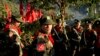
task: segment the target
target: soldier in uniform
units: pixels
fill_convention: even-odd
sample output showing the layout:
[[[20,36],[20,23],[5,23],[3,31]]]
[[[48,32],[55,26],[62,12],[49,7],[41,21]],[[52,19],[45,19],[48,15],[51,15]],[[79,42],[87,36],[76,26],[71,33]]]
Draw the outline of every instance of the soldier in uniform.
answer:
[[[22,23],[23,22],[21,18],[17,18],[16,16],[13,15],[11,16],[11,22],[10,23],[6,25],[5,29],[4,30],[6,32],[8,31],[9,32],[9,37],[10,37],[10,39],[13,39],[13,40],[10,41],[15,41],[15,43],[17,43],[19,45],[20,51],[19,52],[20,53],[19,56],[22,56],[22,53],[24,53],[22,52],[22,49],[25,46],[22,44],[22,42],[21,42],[21,37],[20,37],[22,33],[21,28],[19,27],[21,22]],[[14,36],[13,36],[14,35]],[[15,36],[16,35],[16,36]],[[14,39],[13,38],[14,38]]]
[[[97,33],[97,36],[95,46],[95,56],[100,56],[100,20],[96,20],[94,23],[94,29]]]
[[[56,19],[57,25],[53,28],[52,33],[55,40],[55,47],[54,45],[55,52],[55,56],[68,56],[67,47],[68,38],[66,33],[64,33],[64,28],[63,28],[61,19]]]
[[[14,29],[20,36],[22,32],[20,27],[19,27],[22,22],[23,22],[22,18],[17,18],[16,16],[12,15],[11,18],[11,22],[7,22],[5,26],[4,31],[8,30],[9,29]]]
[[[55,24],[50,16],[44,16],[46,17],[42,17],[39,21],[40,21],[40,26],[41,24],[40,28],[41,27],[38,32],[36,32],[35,36],[34,34],[34,39],[32,45],[31,49],[32,47],[33,56],[53,56],[53,50],[54,40],[51,33],[52,28],[54,24]]]
[[[71,30],[68,34],[68,36],[70,40],[70,56],[78,56],[80,48],[80,44],[81,36],[83,29],[81,25],[81,21],[80,21],[76,19],[75,18],[74,25],[71,29]]]
[[[96,39],[96,32],[93,30],[92,25],[92,21],[88,20],[85,21],[84,30],[82,34],[81,45],[82,46],[84,47],[83,50],[80,51],[84,52],[79,56],[92,56],[93,54],[95,41]]]

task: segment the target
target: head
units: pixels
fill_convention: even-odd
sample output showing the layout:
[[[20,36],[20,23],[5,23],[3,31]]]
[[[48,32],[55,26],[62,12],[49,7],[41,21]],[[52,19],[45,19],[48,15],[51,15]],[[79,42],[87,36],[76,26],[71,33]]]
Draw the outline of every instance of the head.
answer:
[[[80,27],[81,25],[81,21],[80,21],[76,19],[74,21],[74,26],[76,27]]]
[[[96,29],[100,30],[100,20],[96,20],[94,23],[93,27]]]
[[[61,20],[62,19],[56,19],[57,26],[56,24],[55,28],[57,31],[58,32],[63,32],[63,24]]]
[[[17,18],[16,16],[12,15],[11,18],[11,23],[17,26],[21,25],[19,24],[22,23],[22,18]]]
[[[57,25],[61,26],[62,24],[62,23],[61,19],[56,19]]]
[[[40,19],[41,30],[46,33],[48,34],[51,33],[52,28],[54,24],[55,24],[50,16],[47,16]]]
[[[92,30],[92,21],[88,20],[86,20],[85,23],[85,28],[90,30],[91,28]]]

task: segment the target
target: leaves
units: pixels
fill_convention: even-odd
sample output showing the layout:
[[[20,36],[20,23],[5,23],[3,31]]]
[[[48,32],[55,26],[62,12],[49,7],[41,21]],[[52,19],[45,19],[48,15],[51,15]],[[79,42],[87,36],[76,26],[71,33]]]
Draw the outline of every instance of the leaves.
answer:
[[[52,9],[54,13],[58,15],[58,12],[60,17],[61,15],[65,14],[64,16],[66,17],[66,15],[69,15],[65,13],[67,12],[64,11],[66,7],[70,8],[71,6],[76,8],[77,10],[81,8],[79,7],[85,5],[88,7],[90,7],[90,11],[91,12],[91,10],[95,10],[92,8],[95,8],[95,6],[99,1],[100,3],[100,0],[22,0],[24,5],[24,10],[27,3],[28,2],[32,3],[31,4],[31,7],[37,9],[42,9],[44,13],[45,12],[48,11]],[[2,13],[5,17],[6,15],[6,13],[4,9],[4,3],[8,3],[10,5],[12,12],[12,14],[19,16],[20,15],[19,10],[19,0],[0,0],[0,16]],[[23,26],[26,28],[23,30],[28,31],[29,30],[30,31],[34,29],[39,27],[38,25],[37,27],[38,24],[37,22],[36,25],[35,24],[34,22],[32,25],[25,27],[27,26]],[[55,16],[52,12],[51,14],[53,14],[53,17],[57,18],[59,16]],[[100,17],[98,14],[97,17]],[[71,17],[69,16],[67,17],[69,18]],[[90,13],[90,14],[94,14],[92,13]],[[37,26],[35,27],[33,26]],[[32,27],[33,29],[31,29]]]

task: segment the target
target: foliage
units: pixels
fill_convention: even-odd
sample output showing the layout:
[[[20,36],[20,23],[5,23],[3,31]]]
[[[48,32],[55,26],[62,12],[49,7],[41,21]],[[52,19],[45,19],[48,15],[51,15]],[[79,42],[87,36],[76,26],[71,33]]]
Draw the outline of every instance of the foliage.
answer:
[[[6,13],[4,5],[7,4],[8,6],[11,10],[13,15],[19,15],[19,5],[16,0],[16,2],[15,2],[12,0],[0,0],[1,4],[0,2],[0,13],[5,16],[6,16]]]
[[[31,7],[36,9],[42,9],[48,11],[48,10],[53,9],[55,12],[60,12],[60,16],[65,13],[64,12],[62,13],[62,11],[64,11],[66,7],[70,7],[70,6],[73,6],[77,8],[80,8],[80,6],[82,6],[82,5],[87,5],[90,8],[90,12],[88,13],[92,14],[91,11],[93,10],[91,7],[95,8],[95,4],[99,3],[100,2],[100,0],[22,0],[25,7],[26,6],[27,2],[30,2],[31,3]],[[17,0],[15,1],[15,0],[1,0],[1,3],[0,3],[1,5],[0,5],[0,13],[1,13],[1,10],[3,15],[6,15],[3,5],[6,1],[10,6],[12,10],[12,14],[19,15],[19,2],[20,0]],[[94,4],[94,5],[93,5]],[[65,12],[66,13],[66,12]],[[66,16],[66,15],[65,16]]]
[[[28,34],[29,33],[33,35],[35,31],[36,33],[37,29],[41,28],[38,26],[40,26],[39,21],[37,21],[32,23],[31,24],[27,23],[21,25],[22,32],[23,30],[24,32],[24,33]]]
[[[73,6],[76,7],[76,9],[79,9],[81,5],[82,6],[82,5],[86,5],[87,7],[89,7],[89,10],[88,13],[89,13],[89,16],[93,16],[93,14],[92,11],[94,10],[94,8],[96,8],[96,4],[100,2],[100,0],[22,0],[25,7],[26,6],[27,2],[30,2],[32,8],[35,8],[35,9],[42,9],[43,10],[43,12],[47,12],[47,11],[50,11],[51,13],[50,14],[53,14],[51,15],[53,18],[58,18],[58,16],[62,18],[66,18],[67,19],[67,18],[70,18],[70,16],[68,16],[67,12],[65,12],[66,9],[65,9],[67,6],[69,8],[72,6],[73,7]],[[6,16],[6,12],[5,12],[4,5],[5,3],[8,3],[12,11],[12,14],[17,15],[19,16],[20,14],[19,14],[19,2],[20,0],[17,0],[15,1],[15,0],[0,0],[0,16],[1,14],[3,15]],[[32,24],[27,24],[31,26],[26,26],[26,25],[24,26],[26,29],[23,30],[27,31],[27,27],[29,28],[34,28],[35,29],[35,27],[32,27],[32,26],[35,26],[35,23]],[[96,17],[100,17],[99,15],[94,15],[94,16],[96,16]],[[57,12],[54,14],[54,13],[52,13],[52,12]],[[58,12],[60,12],[59,15],[58,15]],[[28,30],[31,31],[31,29]],[[52,12],[50,10],[52,10]],[[73,16],[73,15],[70,15]],[[47,13],[48,14],[48,13]],[[36,27],[37,28],[37,27]]]

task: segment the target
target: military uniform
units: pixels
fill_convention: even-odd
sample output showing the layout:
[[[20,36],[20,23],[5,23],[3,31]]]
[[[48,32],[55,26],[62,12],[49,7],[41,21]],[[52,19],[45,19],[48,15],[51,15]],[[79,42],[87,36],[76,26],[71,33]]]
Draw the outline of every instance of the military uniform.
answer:
[[[77,56],[79,52],[80,46],[81,35],[83,30],[82,26],[78,25],[80,26],[77,25],[81,22],[80,21],[76,19],[74,23],[76,24],[71,28],[71,30],[68,34],[68,36],[70,40],[70,56],[75,56],[76,55]]]
[[[85,28],[82,34],[81,45],[82,46],[84,47],[82,51],[81,49],[82,54],[79,56],[92,56],[94,52],[94,46],[97,35],[96,33],[92,28],[92,22],[88,20],[85,21],[85,26],[89,28]]]
[[[68,43],[68,38],[66,34],[64,33],[64,29],[62,28],[62,24],[61,19],[57,19],[56,22],[57,20],[57,25],[53,28],[52,32],[54,39],[55,43],[54,47],[55,51],[55,56],[68,56],[68,51],[67,53],[68,49],[67,46],[68,48],[67,41]]]
[[[47,29],[41,29],[38,31],[39,32],[34,35],[34,40],[33,40],[31,48],[32,50],[31,49],[32,53],[30,53],[34,56],[53,56],[53,48],[54,42],[53,38],[51,34],[46,34],[48,33],[44,31]],[[44,24],[45,26],[54,24],[52,20],[53,19],[48,18],[50,17],[46,17],[41,19],[40,18],[40,23],[43,28]]]
[[[17,45],[18,45],[19,49],[15,48],[18,50],[21,50],[19,52],[20,54],[18,55],[22,56],[22,46],[23,48],[20,38],[21,40],[20,34],[21,36],[22,32],[20,28],[19,29],[19,24],[22,22],[13,15],[11,17],[11,22],[10,22],[7,24],[6,25],[4,29],[5,32],[9,31],[9,38],[14,39],[12,38],[17,38],[13,40],[11,40],[12,42],[12,44]],[[15,35],[17,36],[12,36]],[[13,43],[13,41],[14,41],[14,42]],[[14,48],[14,47],[13,46],[13,48]],[[16,53],[17,53],[17,52],[16,51]]]
[[[97,36],[95,46],[95,56],[100,56],[100,20],[96,20],[94,24],[94,28],[97,33]]]

